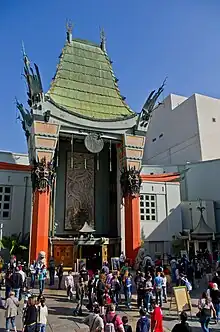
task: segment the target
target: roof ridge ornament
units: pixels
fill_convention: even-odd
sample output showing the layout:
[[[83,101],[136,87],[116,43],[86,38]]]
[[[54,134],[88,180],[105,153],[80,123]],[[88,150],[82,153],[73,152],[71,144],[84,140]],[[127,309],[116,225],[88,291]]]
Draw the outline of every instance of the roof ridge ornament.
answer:
[[[70,45],[72,42],[72,36],[73,24],[71,20],[66,20],[66,26],[67,40]]]
[[[39,104],[44,100],[43,89],[42,85],[41,78],[38,66],[34,63],[34,69],[32,68],[24,47],[24,42],[22,42],[22,48],[24,67],[24,72],[23,76],[25,77],[27,83],[28,91],[27,93],[28,97],[28,105],[32,108],[33,108],[37,109]],[[40,104],[39,109],[42,109],[42,106]]]
[[[100,36],[101,42],[100,47],[105,54],[106,52],[106,38],[104,30],[104,28],[100,28]]]
[[[167,78],[166,76],[161,86],[156,90],[151,91],[151,92],[146,100],[141,112],[140,111],[136,127],[140,127],[143,131],[144,128],[146,130],[149,124],[150,119],[153,113],[153,112],[160,104],[160,102],[157,106],[156,103],[161,94],[163,93]]]

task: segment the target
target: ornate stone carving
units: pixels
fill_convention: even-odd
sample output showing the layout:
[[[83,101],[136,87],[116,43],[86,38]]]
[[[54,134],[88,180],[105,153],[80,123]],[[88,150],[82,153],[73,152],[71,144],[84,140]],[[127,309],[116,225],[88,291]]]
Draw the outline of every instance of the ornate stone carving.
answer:
[[[65,230],[71,230],[77,233],[82,227],[86,221],[92,228],[94,225],[94,169],[95,163],[93,154],[86,153],[74,152],[73,155],[73,162],[71,166],[71,153],[68,153],[67,165],[66,184],[66,200],[65,223]]]
[[[26,137],[28,138],[30,135],[28,127],[32,127],[31,126],[33,122],[33,116],[28,110],[24,108],[23,104],[18,102],[17,98],[16,100],[16,106],[20,113],[22,117],[22,120],[19,115],[19,117],[18,117],[21,121],[23,130],[24,130]]]
[[[55,175],[55,172],[53,162],[47,162],[45,157],[38,162],[35,161],[34,164],[32,171],[32,183],[34,192],[36,190],[44,192],[48,190],[52,187],[53,180]]]
[[[130,196],[135,197],[139,196],[140,192],[140,188],[142,181],[140,175],[140,171],[136,170],[135,167],[130,167],[127,169],[128,168],[124,168],[122,172],[120,181],[123,195],[124,197],[127,195],[132,195]]]

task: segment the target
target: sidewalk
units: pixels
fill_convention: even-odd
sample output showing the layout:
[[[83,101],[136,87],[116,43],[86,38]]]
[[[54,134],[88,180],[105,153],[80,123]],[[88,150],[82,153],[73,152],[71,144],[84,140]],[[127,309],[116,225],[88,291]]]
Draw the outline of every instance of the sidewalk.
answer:
[[[80,317],[73,317],[73,309],[76,305],[76,304],[67,300],[66,293],[64,290],[59,291],[55,289],[46,289],[45,292],[46,301],[49,311],[49,316],[48,321],[47,332],[58,332],[62,331],[69,332],[76,332],[80,331],[84,332],[88,332],[89,330],[87,326],[83,324],[83,319],[89,313],[85,307],[83,308],[84,316]],[[170,303],[164,304],[162,311],[164,316],[164,331],[171,331],[173,327],[178,321],[177,313],[173,309],[170,313],[169,308]],[[139,317],[138,312],[136,305],[136,297],[134,294],[132,304],[133,305],[132,310],[128,310],[123,304],[118,312],[121,316],[125,315],[128,316],[130,323],[133,327],[133,331],[135,332],[136,322]],[[198,311],[197,307],[198,297],[203,289],[199,288],[201,289],[193,292],[192,299],[193,310],[192,315],[192,321],[189,317],[189,323],[193,328],[193,332],[197,332],[201,331],[200,324],[195,316]],[[3,332],[5,325],[4,310],[0,308],[0,332]],[[16,319],[17,327],[20,331],[22,327],[21,315],[22,307],[22,303],[19,309],[20,315]],[[220,331],[220,324],[209,324],[213,331]],[[36,289],[36,294],[38,293]]]

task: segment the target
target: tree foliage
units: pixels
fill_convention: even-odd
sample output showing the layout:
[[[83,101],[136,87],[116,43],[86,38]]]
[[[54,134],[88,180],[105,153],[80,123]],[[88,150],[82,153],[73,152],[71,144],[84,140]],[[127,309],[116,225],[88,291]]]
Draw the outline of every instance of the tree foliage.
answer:
[[[21,233],[17,234],[13,234],[10,236],[3,236],[2,240],[0,242],[0,247],[3,249],[8,249],[10,254],[11,255],[15,254],[16,255],[21,254],[21,256],[23,252],[28,250],[29,240],[29,233],[25,234],[25,235],[22,239],[22,237]]]

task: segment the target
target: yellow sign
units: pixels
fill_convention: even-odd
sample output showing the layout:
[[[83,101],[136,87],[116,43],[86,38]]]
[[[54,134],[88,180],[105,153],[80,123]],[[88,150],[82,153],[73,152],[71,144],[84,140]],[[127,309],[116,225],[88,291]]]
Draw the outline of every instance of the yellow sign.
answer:
[[[190,296],[188,292],[186,287],[184,286],[181,286],[177,287],[173,287],[174,294],[176,303],[177,309],[178,312],[187,311],[191,311],[192,309],[191,301]]]

